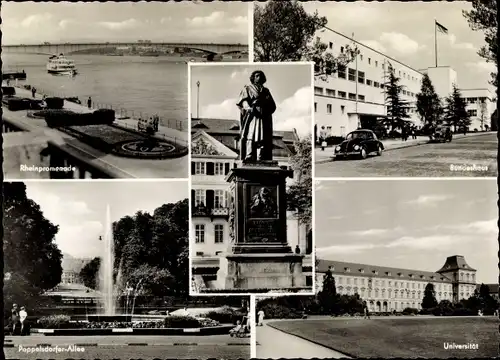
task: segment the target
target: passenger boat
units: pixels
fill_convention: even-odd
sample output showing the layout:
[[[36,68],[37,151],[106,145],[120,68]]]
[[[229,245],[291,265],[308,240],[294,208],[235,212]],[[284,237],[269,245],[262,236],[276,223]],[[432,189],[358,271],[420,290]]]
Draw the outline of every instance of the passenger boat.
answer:
[[[75,66],[74,61],[68,59],[62,54],[54,55],[49,58],[47,65],[47,69],[48,73],[54,74],[67,75],[76,75],[77,71]]]

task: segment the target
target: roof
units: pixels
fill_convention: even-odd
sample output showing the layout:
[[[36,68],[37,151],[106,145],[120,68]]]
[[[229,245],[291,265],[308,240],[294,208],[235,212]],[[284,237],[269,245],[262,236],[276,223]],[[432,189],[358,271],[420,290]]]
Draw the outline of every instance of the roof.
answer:
[[[447,258],[445,263],[441,269],[436,272],[440,273],[443,272],[447,272],[461,269],[463,270],[476,271],[476,270],[470,267],[466,262],[463,255],[455,255]]]
[[[444,275],[433,272],[389,267],[363,264],[326,260],[319,259],[318,270],[319,273],[324,273],[331,267],[332,274],[347,274],[352,276],[369,277],[367,276],[373,277],[374,276],[391,279],[418,280],[430,280],[438,282],[451,282],[451,279]],[[346,272],[346,268],[350,268],[350,272]],[[409,276],[413,274],[413,278]],[[361,270],[365,271],[362,274]],[[432,276],[436,278],[431,279]]]

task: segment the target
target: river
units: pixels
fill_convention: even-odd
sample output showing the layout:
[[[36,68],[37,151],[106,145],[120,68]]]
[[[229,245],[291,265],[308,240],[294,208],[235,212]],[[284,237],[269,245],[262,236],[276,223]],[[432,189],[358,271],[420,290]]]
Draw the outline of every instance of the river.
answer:
[[[172,124],[181,123],[182,129],[186,130],[188,121],[187,88],[188,68],[183,58],[125,56],[111,56],[78,54],[68,55],[69,59],[74,60],[79,74],[73,77],[52,75],[47,73],[46,67],[48,56],[31,54],[10,54],[4,53],[2,57],[4,70],[25,70],[27,77],[25,83],[36,87],[39,93],[43,93],[52,96],[69,97],[76,96],[85,104],[89,96],[97,104],[105,104],[120,113],[126,115],[119,109],[127,109],[127,116],[140,117],[159,114],[161,125],[173,127]]]

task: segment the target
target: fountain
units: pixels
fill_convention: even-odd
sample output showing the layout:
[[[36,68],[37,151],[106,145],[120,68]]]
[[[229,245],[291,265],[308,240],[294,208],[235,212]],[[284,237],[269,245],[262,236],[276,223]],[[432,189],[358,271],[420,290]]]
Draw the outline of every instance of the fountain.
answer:
[[[102,301],[103,301],[104,315],[116,315],[116,302],[114,282],[113,279],[114,251],[114,242],[111,218],[109,204],[106,210],[106,215],[105,232],[103,240],[104,249],[100,267],[100,290],[103,296]]]

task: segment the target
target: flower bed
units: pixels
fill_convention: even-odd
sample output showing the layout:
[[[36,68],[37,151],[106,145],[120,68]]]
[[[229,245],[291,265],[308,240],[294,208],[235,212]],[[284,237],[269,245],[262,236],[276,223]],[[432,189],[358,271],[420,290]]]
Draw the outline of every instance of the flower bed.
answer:
[[[164,319],[159,319],[155,321],[123,322],[113,321],[115,322],[95,322],[71,321],[70,317],[65,315],[52,315],[50,316],[43,317],[38,320],[36,327],[42,329],[110,329],[133,328],[143,329],[148,328],[160,329],[169,328],[194,328],[215,327],[221,325],[218,321],[204,317],[198,318],[187,316],[169,316]]]

